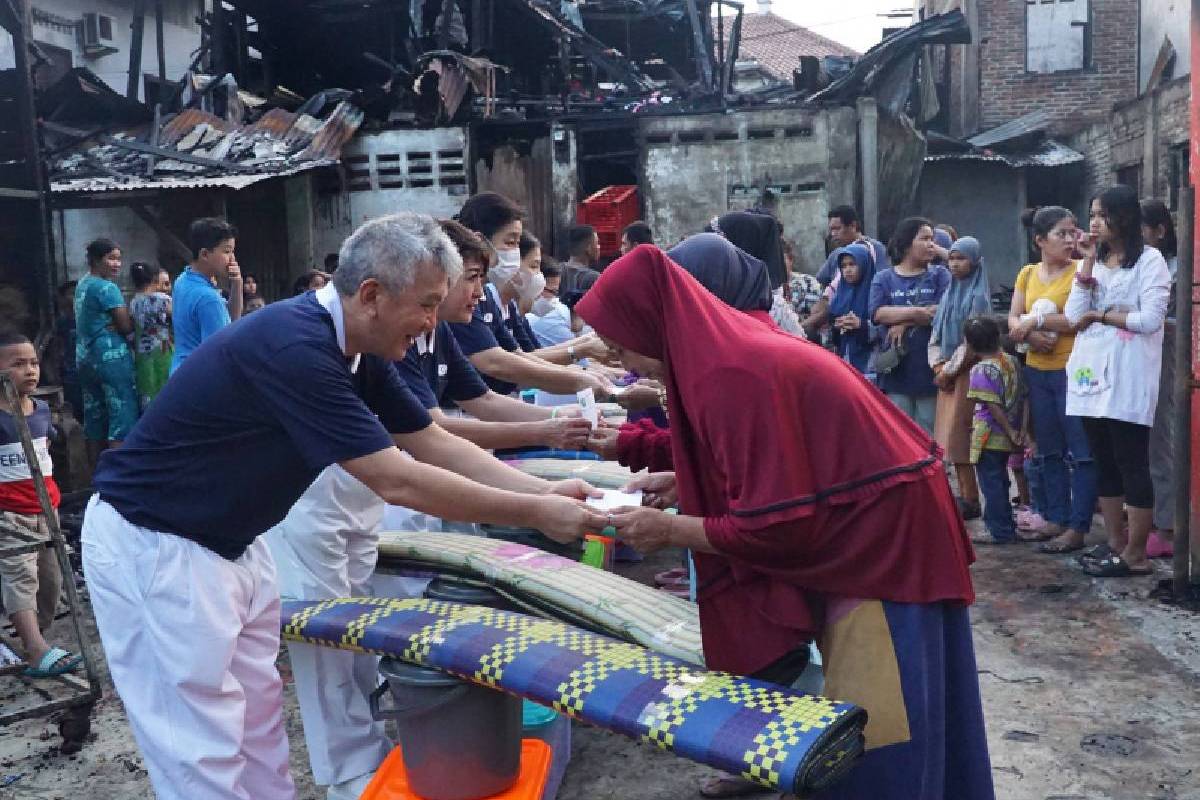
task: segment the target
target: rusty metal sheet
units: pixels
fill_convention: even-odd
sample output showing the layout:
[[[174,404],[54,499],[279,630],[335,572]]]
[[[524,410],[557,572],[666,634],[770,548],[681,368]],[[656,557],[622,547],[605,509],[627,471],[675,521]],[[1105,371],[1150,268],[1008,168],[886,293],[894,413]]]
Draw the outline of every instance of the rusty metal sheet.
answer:
[[[186,109],[178,114],[165,125],[160,132],[159,143],[161,147],[173,147],[196,127],[202,124],[207,124],[226,133],[234,127],[224,120],[210,113],[197,109]]]

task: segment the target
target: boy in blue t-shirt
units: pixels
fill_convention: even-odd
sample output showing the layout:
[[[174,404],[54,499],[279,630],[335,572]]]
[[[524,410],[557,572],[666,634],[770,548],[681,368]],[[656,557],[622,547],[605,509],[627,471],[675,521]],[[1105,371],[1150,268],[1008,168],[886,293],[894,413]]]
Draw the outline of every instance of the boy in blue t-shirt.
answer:
[[[174,283],[172,319],[175,347],[170,370],[172,375],[194,350],[206,339],[241,316],[243,303],[242,280],[235,253],[237,231],[234,226],[219,218],[203,218],[193,221],[189,229],[190,245],[193,251],[193,260],[180,274]],[[230,301],[224,299],[214,284],[215,280],[228,277]]]
[[[12,409],[0,392],[0,523],[0,544],[16,545],[31,540],[49,544],[49,529],[32,480],[32,476],[18,432],[16,414],[26,417],[51,502],[57,508],[61,494],[53,479],[48,444],[50,413],[47,404],[32,397],[41,375],[36,349],[24,335],[0,332],[0,372],[7,372],[18,392],[20,409]],[[54,549],[43,545],[35,552],[0,556],[0,597],[21,641],[29,667],[24,673],[30,677],[46,677],[70,672],[78,666],[82,657],[47,643],[42,634],[52,623],[62,585],[62,575]],[[23,535],[19,538],[5,531],[4,527],[16,529]]]

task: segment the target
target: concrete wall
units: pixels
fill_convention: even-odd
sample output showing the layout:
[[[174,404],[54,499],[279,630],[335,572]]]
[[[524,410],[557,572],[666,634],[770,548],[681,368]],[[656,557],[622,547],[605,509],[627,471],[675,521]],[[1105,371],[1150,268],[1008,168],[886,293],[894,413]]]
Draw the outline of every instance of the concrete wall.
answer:
[[[1140,50],[1138,74],[1138,91],[1145,91],[1149,77],[1165,38],[1169,39],[1177,55],[1173,71],[1167,75],[1172,78],[1190,74],[1190,39],[1188,32],[1190,21],[1190,0],[1140,0]]]
[[[938,223],[953,225],[961,236],[974,236],[980,241],[993,289],[1002,284],[1012,286],[1021,267],[1026,264],[1025,232],[1020,222],[1020,213],[1027,205],[1024,181],[1020,171],[998,162],[987,162],[946,160],[925,163],[918,194],[917,207],[922,215]]]
[[[327,253],[337,252],[344,238],[365,221],[380,216],[401,211],[418,211],[438,217],[449,217],[456,213],[468,195],[465,161],[466,131],[461,128],[439,128],[427,130],[397,130],[357,135],[343,150],[342,161],[347,179],[345,191],[323,189],[317,185],[311,193],[311,233],[300,243],[310,251],[293,255],[293,260],[305,260],[319,267]],[[290,186],[292,196],[303,190]],[[301,200],[289,200],[289,205],[301,205]]]
[[[823,261],[828,209],[842,203],[855,203],[857,190],[856,117],[854,109],[840,108],[817,112],[793,109],[666,117],[643,118],[639,132],[642,172],[642,189],[647,219],[659,243],[666,247],[703,228],[713,216],[752,204],[765,185],[780,192],[780,215],[787,236],[796,243],[799,268],[814,272]]]
[[[74,67],[88,67],[117,92],[124,94],[127,84],[131,40],[132,2],[117,0],[34,0],[33,36],[35,41],[68,50],[72,53]],[[200,3],[196,0],[164,0],[164,37],[167,80],[178,80],[186,70],[200,41],[200,29],[195,20],[199,13]],[[94,12],[113,17],[113,53],[95,57],[83,53],[78,32],[71,24],[80,25],[84,12]],[[141,74],[158,75],[154,5],[148,2],[142,49]],[[14,66],[11,37],[4,33],[0,38],[0,70]],[[138,90],[140,100],[144,89],[144,81],[139,79]]]
[[[59,210],[52,213],[55,259],[60,266],[60,274],[66,273],[63,280],[77,280],[87,273],[85,250],[88,243],[98,238],[107,238],[116,242],[121,249],[123,262],[126,266],[136,261],[159,262],[159,245],[157,235],[128,208],[111,208]],[[132,289],[127,269],[123,269],[116,282],[126,289]],[[180,265],[168,265],[173,275],[178,271]]]

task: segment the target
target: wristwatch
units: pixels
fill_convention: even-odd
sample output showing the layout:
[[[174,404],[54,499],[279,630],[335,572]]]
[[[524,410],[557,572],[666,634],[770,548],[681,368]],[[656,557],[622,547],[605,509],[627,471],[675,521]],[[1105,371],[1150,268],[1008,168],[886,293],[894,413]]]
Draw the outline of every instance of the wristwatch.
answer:
[[[577,360],[576,358],[575,349],[574,345],[568,345],[567,352],[569,357],[573,362]]]

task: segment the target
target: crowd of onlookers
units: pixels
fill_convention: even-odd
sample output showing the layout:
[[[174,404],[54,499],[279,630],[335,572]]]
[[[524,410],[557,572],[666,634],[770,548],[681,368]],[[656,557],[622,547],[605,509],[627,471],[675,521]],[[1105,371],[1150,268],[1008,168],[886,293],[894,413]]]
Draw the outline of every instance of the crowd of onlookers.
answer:
[[[1173,522],[1170,391],[1169,387],[1174,333],[1168,306],[1176,259],[1172,216],[1160,201],[1139,202],[1132,190],[1118,185],[1094,198],[1086,226],[1061,206],[1030,210],[1025,221],[1034,258],[1017,275],[1010,308],[997,308],[980,241],[918,216],[902,220],[886,244],[868,236],[854,207],[840,206],[828,212],[828,257],[816,270],[801,269],[770,193],[753,209],[722,214],[705,227],[762,266],[770,290],[769,317],[782,329],[835,351],[937,440],[955,477],[964,518],[984,517],[988,533],[980,542],[1036,541],[1047,554],[1082,550],[1098,502],[1109,540],[1079,556],[1085,569],[1100,576],[1146,573],[1147,557],[1169,554]],[[265,305],[256,276],[241,273],[235,257],[236,230],[222,219],[205,218],[191,225],[192,260],[172,283],[166,270],[140,261],[128,267],[134,294],[127,302],[114,280],[123,268],[119,244],[98,239],[87,248],[88,274],[60,292],[64,390],[95,449],[119,444],[177,367],[208,335]],[[553,261],[522,223],[523,210],[501,195],[486,192],[470,199],[457,219],[486,247],[490,261],[485,289],[471,324],[452,324],[458,347],[491,389],[507,394],[527,385],[566,395],[590,386],[602,397],[611,384],[594,373],[567,368],[604,352],[573,309],[601,273],[601,247],[595,228],[579,224],[566,231],[566,261]],[[337,266],[335,256],[296,279],[294,294],[323,287]],[[655,241],[650,227],[640,220],[623,230],[620,253]],[[728,272],[729,294],[706,282],[725,302],[745,288]],[[691,251],[711,260],[717,251],[694,246]],[[1015,514],[1008,501],[1011,481],[1017,485]]]

